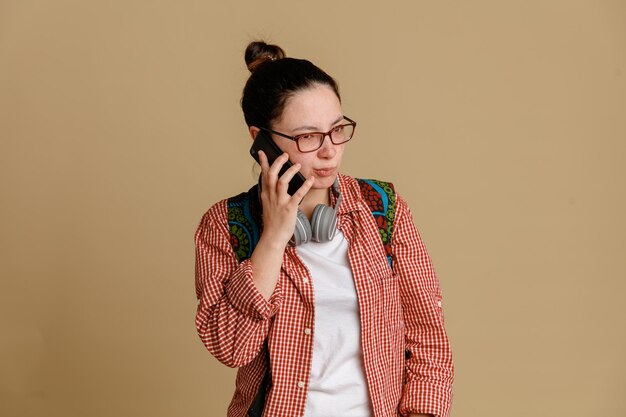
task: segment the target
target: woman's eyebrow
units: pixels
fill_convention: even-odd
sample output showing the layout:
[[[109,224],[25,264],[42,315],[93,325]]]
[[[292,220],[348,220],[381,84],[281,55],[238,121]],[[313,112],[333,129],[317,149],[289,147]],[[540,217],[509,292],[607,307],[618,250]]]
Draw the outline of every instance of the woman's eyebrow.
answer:
[[[317,127],[313,126],[301,126],[292,130],[293,132],[302,130],[317,131],[319,132],[321,130]],[[343,114],[336,119],[336,120],[331,123],[331,125],[334,125],[338,123],[344,119],[344,118]]]

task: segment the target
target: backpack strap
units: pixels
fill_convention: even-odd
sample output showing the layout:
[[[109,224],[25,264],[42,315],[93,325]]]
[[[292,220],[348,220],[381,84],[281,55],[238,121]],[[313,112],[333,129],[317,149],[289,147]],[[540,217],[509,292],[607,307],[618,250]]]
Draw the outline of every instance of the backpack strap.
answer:
[[[230,242],[236,257],[239,263],[251,257],[253,251],[259,240],[262,228],[262,222],[260,212],[260,205],[257,186],[256,185],[248,191],[227,199],[228,224],[230,236]]]
[[[361,193],[373,216],[379,231],[387,259],[390,267],[393,267],[391,239],[393,235],[396,206],[396,194],[395,189],[392,183],[369,179],[356,179],[360,187]]]

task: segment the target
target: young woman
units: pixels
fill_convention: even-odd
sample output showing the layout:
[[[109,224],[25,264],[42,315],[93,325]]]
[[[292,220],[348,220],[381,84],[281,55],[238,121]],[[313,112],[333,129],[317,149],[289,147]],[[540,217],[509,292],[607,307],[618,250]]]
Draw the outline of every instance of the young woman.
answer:
[[[242,106],[251,139],[268,134],[284,153],[270,165],[265,154],[260,152],[261,180],[251,190],[213,205],[203,217],[195,235],[196,253],[197,331],[208,350],[225,365],[239,368],[234,396],[228,410],[228,417],[253,415],[298,417],[359,416],[448,416],[454,367],[444,325],[439,284],[405,201],[396,194],[391,184],[373,180],[358,180],[339,173],[342,159],[357,124],[343,114],[337,83],[330,76],[309,61],[285,57],[282,48],[255,41],[246,48],[245,59],[251,74],[243,91]],[[292,196],[288,192],[288,183],[299,171],[307,180]],[[279,172],[288,159],[294,165],[279,176]]]

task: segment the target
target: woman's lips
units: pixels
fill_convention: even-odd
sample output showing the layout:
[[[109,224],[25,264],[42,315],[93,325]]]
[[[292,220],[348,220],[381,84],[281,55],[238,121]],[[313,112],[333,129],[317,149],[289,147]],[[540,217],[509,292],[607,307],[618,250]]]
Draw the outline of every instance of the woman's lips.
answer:
[[[327,177],[332,176],[335,172],[335,168],[327,168],[325,169],[315,169],[313,170],[316,175],[320,177]]]

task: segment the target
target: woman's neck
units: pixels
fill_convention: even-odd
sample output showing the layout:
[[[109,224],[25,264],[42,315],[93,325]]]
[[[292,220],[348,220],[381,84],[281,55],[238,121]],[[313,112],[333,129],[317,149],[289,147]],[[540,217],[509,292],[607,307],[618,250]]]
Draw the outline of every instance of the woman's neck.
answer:
[[[319,204],[330,205],[329,189],[311,189],[306,195],[300,204],[299,208],[307,217],[310,221],[314,208]]]

